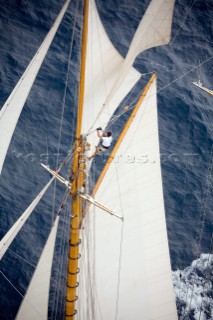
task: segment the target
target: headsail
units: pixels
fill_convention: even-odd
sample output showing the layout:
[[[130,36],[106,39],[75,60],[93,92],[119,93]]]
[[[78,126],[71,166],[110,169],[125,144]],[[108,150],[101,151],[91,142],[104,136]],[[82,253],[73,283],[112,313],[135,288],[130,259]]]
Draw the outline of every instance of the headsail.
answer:
[[[48,319],[48,311],[49,291],[51,274],[53,257],[56,237],[58,226],[60,216],[57,216],[48,239],[41,256],[38,264],[31,281],[26,294],[23,300],[16,319],[19,320],[44,320]]]
[[[43,61],[55,35],[57,31],[61,21],[70,2],[70,0],[67,0],[62,9],[55,22],[53,26],[49,32],[24,73],[12,92],[2,108],[0,112],[0,131],[1,135],[0,144],[0,175],[3,165],[11,139],[21,112],[34,82]]]
[[[94,1],[92,0],[90,4],[89,29],[88,40],[88,53],[86,75],[86,84],[84,108],[83,127],[83,133],[86,133],[92,129],[100,126],[104,128],[112,115],[119,104],[139,79],[140,75],[132,66],[135,59],[139,53],[149,48],[161,45],[168,43],[170,39],[174,0],[153,0],[150,4],[136,32],[129,49],[127,56],[124,60],[113,47],[108,38],[100,21]],[[89,142],[95,144],[96,138],[89,137]]]
[[[31,214],[51,184],[54,179],[54,176],[46,185],[41,191],[38,195],[30,205],[21,216],[7,233],[2,239],[0,242],[0,261],[4,255],[12,242],[15,238]]]
[[[144,320],[152,319],[173,320],[177,317],[170,262],[163,196],[159,147],[156,92],[156,81],[154,81],[147,94],[123,141],[118,149],[117,157],[110,166],[96,194],[96,199],[106,203],[117,212],[124,216],[123,224],[115,219],[97,213],[94,218],[95,222],[90,220],[92,212],[84,218],[90,223],[91,230],[95,229],[95,244],[94,249],[95,273],[96,281],[95,286],[97,290],[95,301],[99,301],[95,307],[97,319],[131,319],[140,320],[142,314]],[[81,304],[82,313],[78,319],[83,319],[84,309]],[[88,247],[84,245],[86,252]]]

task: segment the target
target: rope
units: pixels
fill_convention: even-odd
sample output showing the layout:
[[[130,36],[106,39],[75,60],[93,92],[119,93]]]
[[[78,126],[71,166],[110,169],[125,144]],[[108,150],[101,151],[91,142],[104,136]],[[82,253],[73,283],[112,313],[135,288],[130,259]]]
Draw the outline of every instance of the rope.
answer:
[[[158,93],[169,87],[172,84],[185,77],[191,72],[195,70],[212,59],[213,58],[213,54],[212,56],[208,58],[194,67],[192,68],[188,71],[182,74],[182,75],[171,81],[166,85],[157,90],[157,94]],[[112,117],[110,121],[109,121],[105,130],[106,130],[120,118],[120,116],[124,115],[125,113],[134,108],[134,105],[132,105],[132,107],[122,111],[116,116]],[[97,130],[90,131],[92,130],[94,125],[98,119],[103,110],[101,109],[98,116],[89,130],[87,134],[87,136],[91,134]],[[129,99],[129,104],[134,104],[135,98],[131,100]],[[183,68],[179,65],[181,69]],[[152,71],[151,73],[153,73]],[[125,104],[127,104],[126,102]],[[172,46],[171,47],[172,49]],[[134,95],[135,97],[135,94]]]
[[[16,287],[7,277],[0,269],[0,273],[7,281],[19,294],[23,299],[24,297],[24,296]]]
[[[21,256],[10,249],[8,247],[7,251],[11,252],[12,254],[16,256],[20,259],[24,261],[30,265],[35,269],[36,269],[36,266],[32,264],[32,263],[28,261],[24,258],[22,257]]]
[[[171,41],[170,40],[170,44],[173,42],[179,33],[183,25],[186,20],[186,19],[188,16],[188,15],[190,12],[193,6],[197,0],[195,0],[191,2],[192,4],[190,5],[188,10],[184,17],[182,22],[179,27],[175,35]]]
[[[115,320],[119,319],[118,318],[118,306],[120,294],[120,279],[121,275],[122,259],[123,246],[124,230],[124,223],[122,219],[121,233],[120,240],[120,249],[119,262],[118,275],[117,292],[116,301],[116,305]],[[117,180],[118,189],[119,199],[121,211],[122,216],[124,217],[123,212],[123,208],[121,196],[120,184],[118,172],[117,166],[116,164],[115,169]]]

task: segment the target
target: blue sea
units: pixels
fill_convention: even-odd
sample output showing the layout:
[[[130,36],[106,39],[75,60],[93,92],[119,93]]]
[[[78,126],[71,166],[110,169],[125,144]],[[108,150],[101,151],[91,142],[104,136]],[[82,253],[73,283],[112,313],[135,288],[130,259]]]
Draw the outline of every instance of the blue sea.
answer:
[[[213,251],[212,237],[213,233],[212,219],[213,203],[212,191],[213,179],[213,97],[193,86],[191,82],[200,79],[207,88],[213,89],[212,75],[213,49],[213,4],[212,0],[176,0],[173,20],[171,41],[169,45],[151,49],[139,55],[134,65],[143,75],[141,81],[145,84],[153,70],[158,72],[158,110],[163,187],[172,267],[174,275],[180,319],[213,319],[211,279],[213,263],[211,259]],[[49,178],[38,163],[45,162],[54,168],[66,156],[74,141],[79,74],[80,42],[83,4],[83,0],[72,0],[41,68],[22,112],[11,143],[0,180],[0,237],[2,238],[47,182]],[[2,106],[25,70],[53,23],[65,1],[59,0],[0,0],[0,106]],[[0,263],[0,320],[14,319],[50,229],[51,222],[63,201],[64,189],[59,185],[50,188]],[[109,37],[118,51],[125,56],[134,33],[150,1],[146,0],[96,0],[101,19]],[[66,256],[70,220],[69,216],[70,204],[67,205],[62,214],[54,264],[59,266],[60,274],[54,268],[51,289],[49,319],[63,319],[66,258],[62,262],[61,255]],[[182,286],[190,281],[192,268],[196,277],[204,284],[210,281],[211,285],[209,291],[200,293],[200,297],[207,299],[206,304],[202,303],[200,308],[205,310],[195,312],[192,305],[189,312],[183,311],[187,304]],[[121,127],[123,119],[119,119],[114,129]],[[201,266],[193,269],[193,265],[198,259]],[[70,169],[68,165],[63,171],[67,174]],[[196,288],[201,288],[200,282]],[[61,129],[62,112],[63,124]]]

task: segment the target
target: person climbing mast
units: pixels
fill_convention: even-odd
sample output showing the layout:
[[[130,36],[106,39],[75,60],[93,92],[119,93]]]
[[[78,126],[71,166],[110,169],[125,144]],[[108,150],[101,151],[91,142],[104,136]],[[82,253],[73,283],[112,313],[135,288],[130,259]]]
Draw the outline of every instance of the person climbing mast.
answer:
[[[112,140],[112,134],[109,130],[109,132],[104,132],[100,126],[99,128],[95,129],[97,130],[97,134],[100,139],[101,144],[98,146],[97,146],[95,151],[93,155],[89,157],[89,161],[90,160],[96,156],[100,152],[104,152],[111,146]]]

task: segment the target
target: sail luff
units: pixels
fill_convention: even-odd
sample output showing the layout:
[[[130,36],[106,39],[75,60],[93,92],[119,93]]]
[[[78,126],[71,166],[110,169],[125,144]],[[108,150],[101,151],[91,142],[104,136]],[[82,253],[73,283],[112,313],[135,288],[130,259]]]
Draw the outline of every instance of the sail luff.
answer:
[[[33,84],[38,73],[42,63],[46,55],[56,33],[63,17],[71,0],[67,0],[58,16],[55,21],[51,29],[45,38],[40,47],[36,53],[22,76],[5,103],[0,112],[0,130],[1,134],[0,147],[1,152],[0,155],[0,175],[2,170],[2,169],[7,152],[18,120]]]
[[[17,320],[44,320],[48,319],[48,308],[49,294],[50,282],[52,266],[55,244],[57,232],[60,217],[58,214],[44,248],[38,263],[25,296],[19,309],[18,313],[16,317]]]
[[[17,235],[18,233],[21,229],[39,202],[55,178],[53,177],[46,185],[38,195],[33,201],[30,205],[16,222],[6,234],[2,239],[0,242],[0,261],[8,249],[10,245]]]

